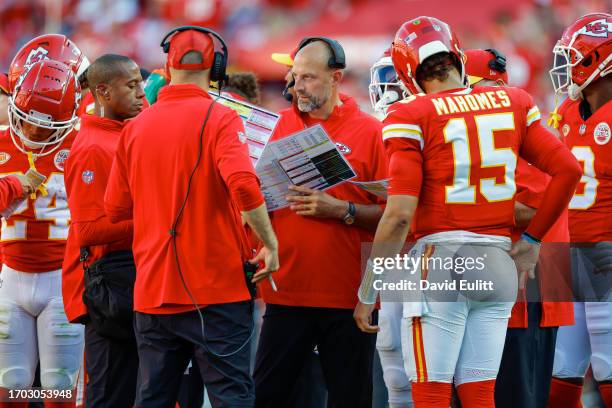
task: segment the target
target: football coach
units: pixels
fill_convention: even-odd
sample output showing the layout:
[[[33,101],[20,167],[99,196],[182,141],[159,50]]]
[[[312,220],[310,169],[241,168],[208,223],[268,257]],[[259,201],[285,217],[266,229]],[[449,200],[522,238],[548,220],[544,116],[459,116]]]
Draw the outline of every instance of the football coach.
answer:
[[[349,183],[343,183],[324,191],[293,185],[287,199],[292,205],[274,212],[271,220],[279,238],[281,267],[275,277],[279,289],[275,292],[269,282],[262,283],[262,296],[266,306],[254,372],[257,408],[285,408],[296,383],[299,374],[315,345],[318,350],[329,397],[329,405],[338,408],[363,408],[372,406],[372,368],[375,349],[376,335],[361,332],[354,323],[352,310],[358,301],[356,294],[361,275],[361,243],[371,241],[382,212],[380,199]],[[290,73],[294,81],[295,101],[290,108],[283,110],[272,140],[279,140],[305,128],[319,124],[323,127],[353,168],[360,182],[386,179],[387,163],[383,147],[380,122],[360,110],[355,100],[339,90],[346,62],[343,48],[337,41],[324,37],[307,37],[300,44]]]
[[[134,232],[133,250],[137,271],[134,293],[135,327],[139,359],[140,386],[136,398],[136,407],[174,407],[183,371],[191,358],[196,359],[213,406],[252,407],[254,403],[254,385],[249,373],[250,351],[249,343],[253,327],[251,286],[279,268],[277,243],[244,139],[243,123],[235,112],[215,102],[208,93],[210,80],[217,81],[221,87],[226,78],[227,46],[217,34],[202,27],[187,26],[174,29],[165,36],[161,45],[167,56],[166,68],[171,77],[170,84],[160,91],[157,102],[127,125],[122,132],[105,197],[105,211],[112,222],[133,218]],[[263,247],[252,261],[246,234],[241,225],[241,215],[261,240]],[[265,261],[265,267],[253,274],[252,263]],[[221,51],[215,51],[215,38],[221,45]]]

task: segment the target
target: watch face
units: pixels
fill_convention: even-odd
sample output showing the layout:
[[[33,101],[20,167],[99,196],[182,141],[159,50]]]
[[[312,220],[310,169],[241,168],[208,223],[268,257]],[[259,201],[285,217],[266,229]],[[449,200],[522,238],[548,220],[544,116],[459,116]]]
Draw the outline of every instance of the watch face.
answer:
[[[353,216],[348,216],[344,218],[344,223],[348,225],[350,225],[354,223],[355,219]]]

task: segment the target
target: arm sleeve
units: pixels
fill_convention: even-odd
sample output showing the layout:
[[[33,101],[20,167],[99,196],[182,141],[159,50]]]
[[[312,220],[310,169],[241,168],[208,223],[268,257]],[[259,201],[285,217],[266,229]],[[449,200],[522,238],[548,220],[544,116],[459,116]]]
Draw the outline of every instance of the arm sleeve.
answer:
[[[555,222],[567,207],[582,173],[580,166],[572,154],[554,135],[541,125],[539,119],[529,124],[529,117],[526,135],[521,146],[520,155],[538,168],[552,177],[545,192],[538,210],[532,219],[526,231],[536,238],[541,239]]]
[[[418,118],[414,117],[413,113],[416,109],[406,109],[407,105],[395,104],[389,109],[389,113],[384,120],[383,137],[383,143],[389,159],[389,175],[390,179],[389,195],[406,195],[419,196],[422,182],[423,171],[422,173],[424,140],[423,133]],[[414,102],[408,105],[414,106]]]
[[[133,234],[133,224],[131,220],[119,222],[115,224],[111,224],[107,217],[104,216],[97,220],[88,222],[73,223],[75,230],[77,243],[79,247],[100,245],[108,244],[113,242],[132,238]]]
[[[245,132],[242,121],[234,111],[230,111],[220,119],[224,122],[219,127],[217,133],[217,141],[214,152],[216,164],[225,183],[227,186],[230,177],[234,174],[242,172],[246,172],[255,175],[255,173],[249,153],[247,144],[240,139],[244,137]]]
[[[412,149],[395,151],[391,156],[389,171],[390,178],[389,195],[406,195],[419,196],[422,182],[422,163],[423,159],[420,150]]]
[[[264,199],[259,187],[259,180],[253,173],[247,172],[241,172],[237,173],[233,173],[226,182],[232,199],[239,211],[249,211],[258,207],[263,204]]]
[[[21,183],[17,177],[11,176],[6,176],[1,178],[0,179],[0,208],[3,209],[7,208],[15,199],[23,195],[23,189]]]
[[[130,188],[128,183],[127,166],[126,142],[130,125],[128,124],[123,130],[111,169],[104,199],[104,204],[105,212],[112,223],[131,219],[132,215],[133,203]]]

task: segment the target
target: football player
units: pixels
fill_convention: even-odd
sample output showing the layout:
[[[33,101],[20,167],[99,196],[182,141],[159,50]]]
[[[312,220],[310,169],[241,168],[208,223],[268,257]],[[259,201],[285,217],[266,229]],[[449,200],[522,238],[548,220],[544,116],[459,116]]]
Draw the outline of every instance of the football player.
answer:
[[[73,129],[78,119],[76,115],[80,98],[80,88],[73,68],[57,61],[42,59],[24,67],[15,82],[9,102],[10,129],[0,133],[0,170],[2,174],[24,174],[29,170],[36,171],[45,181],[33,194],[11,206],[12,213],[3,212],[0,247],[3,265],[0,274],[0,393],[13,389],[29,388],[32,384],[36,367],[39,361],[42,388],[66,390],[74,390],[83,352],[83,326],[69,324],[64,311],[61,289],[61,268],[69,221],[69,216],[63,174],[64,164],[75,134]],[[13,66],[11,72],[17,72]]]
[[[574,324],[572,303],[559,301],[562,297],[559,285],[565,287],[566,279],[569,275],[569,251],[565,243],[569,241],[569,234],[567,224],[567,210],[559,218],[544,237],[542,241],[555,243],[542,247],[537,270],[538,279],[529,281],[525,290],[520,291],[509,321],[502,359],[496,382],[495,398],[497,408],[513,408],[519,406],[523,408],[545,408],[548,400],[552,373],[556,335],[559,326]],[[516,241],[527,226],[540,204],[549,179],[547,175],[520,158],[517,164],[516,180],[517,190],[515,197],[515,226],[512,231],[512,240]],[[494,49],[466,49],[466,71],[471,87],[490,86],[507,86],[506,57],[500,52]]]
[[[404,306],[404,316],[413,316],[410,322],[406,358],[415,408],[450,406],[451,384],[454,380],[463,408],[494,408],[494,388],[503,348],[508,319],[518,286],[524,286],[527,275],[531,278],[538,257],[540,240],[565,208],[580,177],[580,167],[567,149],[539,123],[539,113],[530,96],[520,89],[485,87],[474,90],[468,88],[463,66],[464,57],[457,38],[446,23],[431,17],[420,17],[402,24],[393,42],[391,56],[398,76],[413,96],[390,107],[384,122],[383,138],[390,160],[391,183],[385,212],[378,226],[373,248],[359,292],[359,302],[355,311],[355,320],[362,331],[370,332],[379,331],[370,321],[377,296],[374,274],[377,262],[398,255],[410,228],[417,239],[413,259],[426,260],[411,272],[421,275],[416,286],[441,285],[466,279],[483,278],[493,283],[488,290],[464,290],[454,293],[454,302],[451,293],[421,292],[418,298]],[[541,206],[520,239],[511,247],[509,235],[513,222],[514,196],[516,190],[515,171],[519,155],[552,176]],[[484,267],[465,268],[456,261],[467,256],[477,263],[480,258]]]
[[[402,302],[390,302],[381,302],[381,307],[379,311],[379,321],[380,331],[377,336],[376,345],[382,367],[384,381],[387,388],[389,408],[409,408],[413,406],[411,397],[410,382],[404,366],[401,337],[403,333],[402,326]],[[387,49],[381,58],[374,63],[370,70],[371,78],[369,86],[369,92],[371,104],[374,111],[383,115],[392,104],[408,96],[407,92],[397,75],[390,56],[390,49]]]
[[[556,347],[549,407],[579,407],[584,377],[590,363],[602,397],[608,408],[612,407],[612,193],[612,135],[611,130],[612,106],[610,102],[612,94],[612,32],[612,16],[609,12],[584,15],[568,27],[553,49],[555,64],[550,73],[557,95],[567,93],[569,97],[553,115],[551,123],[558,128],[566,144],[583,167],[583,176],[569,204],[569,226],[572,245],[572,266],[575,294],[577,301],[574,305],[575,325],[559,329]]]
[[[375,112],[385,114],[388,107],[394,103],[407,97],[408,95],[407,91],[399,79],[393,65],[390,55],[390,49],[387,49],[383,55],[370,69],[371,80],[369,86],[369,94],[372,107]]]

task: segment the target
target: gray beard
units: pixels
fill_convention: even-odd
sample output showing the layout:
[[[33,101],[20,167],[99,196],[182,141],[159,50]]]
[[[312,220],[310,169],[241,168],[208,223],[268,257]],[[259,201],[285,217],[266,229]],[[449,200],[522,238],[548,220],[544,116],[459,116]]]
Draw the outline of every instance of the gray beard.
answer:
[[[328,97],[324,97],[320,99],[318,99],[310,95],[306,95],[309,97],[307,102],[300,101],[299,97],[297,98],[298,104],[298,109],[302,112],[306,113],[311,112],[320,108],[328,101]]]

